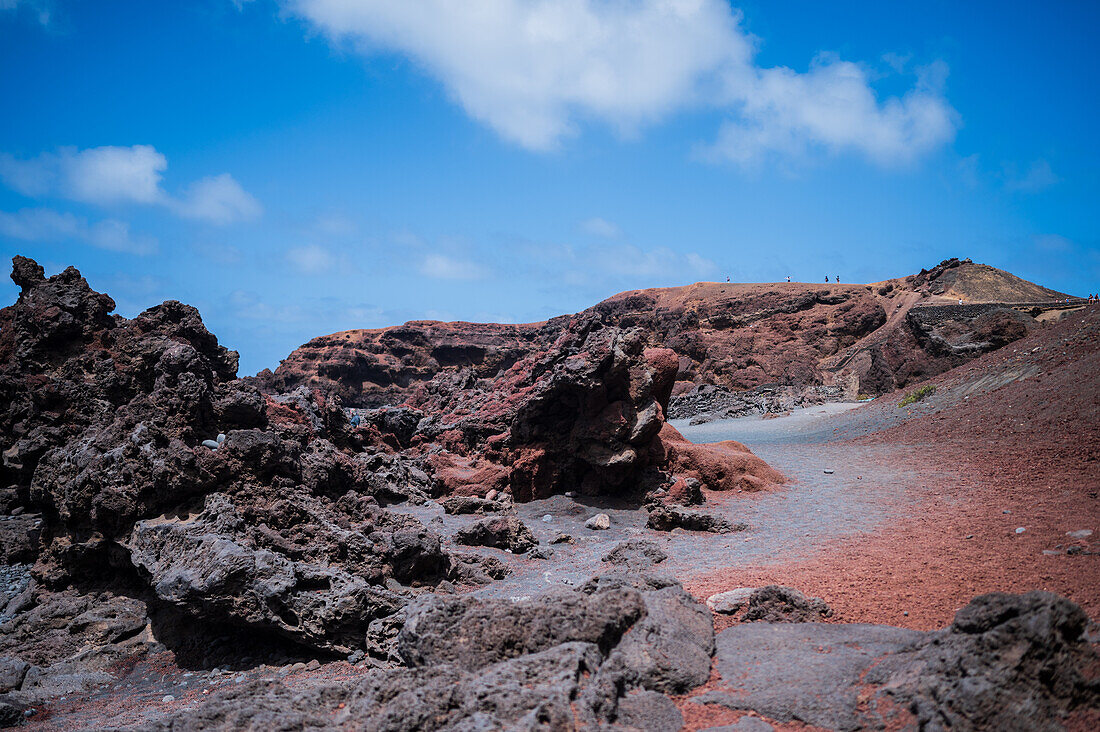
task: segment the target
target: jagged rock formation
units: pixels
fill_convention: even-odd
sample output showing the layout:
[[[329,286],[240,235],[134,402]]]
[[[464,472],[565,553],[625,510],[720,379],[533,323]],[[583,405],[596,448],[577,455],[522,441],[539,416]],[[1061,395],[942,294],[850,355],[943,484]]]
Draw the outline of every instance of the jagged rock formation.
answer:
[[[408,403],[428,415],[417,427],[417,439],[443,445],[449,452],[430,458],[445,492],[479,495],[506,489],[518,500],[524,501],[573,490],[590,495],[632,495],[673,481],[679,468],[690,470],[696,465],[676,458],[692,451],[685,446],[669,447],[679,436],[664,421],[678,362],[669,349],[647,348],[644,330],[609,325],[600,313],[586,313],[569,321],[551,346],[531,354],[494,379],[479,380],[469,371],[440,375],[411,394]],[[711,451],[710,464],[722,466],[701,479],[713,489],[725,489],[738,482],[760,488],[784,479],[740,445],[740,451]]]
[[[263,382],[235,378],[237,357],[206,330],[196,309],[177,302],[163,303],[130,320],[112,315],[113,301],[97,292],[72,268],[49,279],[35,262],[18,257],[12,275],[22,290],[18,302],[0,312],[0,392],[7,404],[0,414],[4,506],[32,511],[5,523],[0,536],[6,557],[34,561],[35,592],[124,584],[152,608],[275,634],[317,651],[342,653],[369,648],[366,626],[398,616],[411,597],[447,580],[467,584],[490,579],[500,571],[480,559],[448,555],[439,537],[411,516],[386,511],[388,504],[450,493],[465,480],[523,500],[574,489],[595,493],[631,493],[641,485],[672,484],[670,455],[658,447],[677,359],[667,350],[646,348],[641,331],[608,325],[597,314],[571,320],[546,348],[526,356],[494,380],[480,380],[470,371],[441,375],[415,392],[414,406],[366,411],[360,429],[352,428],[337,397],[301,386],[288,394],[263,391]],[[513,514],[475,524],[459,541],[526,551],[538,543]],[[758,471],[768,479],[783,480],[763,463],[739,459],[730,475]]]
[[[380,504],[428,493],[432,480],[412,460],[363,443],[371,433],[353,433],[338,403],[304,389],[289,395],[264,395],[249,381],[235,379],[237,355],[219,345],[194,308],[172,301],[149,309],[132,320],[110,315],[114,302],[97,292],[72,268],[47,280],[37,263],[17,256],[12,277],[22,289],[17,304],[0,311],[0,388],[6,406],[0,416],[6,501],[41,512],[41,550],[30,557],[39,589],[128,582],[158,601],[196,617],[276,632],[311,647],[343,651],[364,645],[366,622],[396,612],[406,601],[383,587],[388,579],[408,584],[436,583],[450,573],[453,565],[436,536],[414,519],[384,511]]]

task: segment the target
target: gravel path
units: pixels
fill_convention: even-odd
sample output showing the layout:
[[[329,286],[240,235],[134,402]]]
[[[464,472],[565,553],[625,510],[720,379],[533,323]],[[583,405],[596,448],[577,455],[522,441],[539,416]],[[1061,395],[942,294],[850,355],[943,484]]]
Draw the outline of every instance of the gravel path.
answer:
[[[747,530],[723,535],[676,530],[665,534],[645,528],[647,512],[626,505],[559,496],[518,505],[515,510],[544,546],[562,533],[572,536],[576,543],[552,545],[550,559],[526,559],[501,550],[450,545],[451,549],[494,556],[509,566],[513,574],[478,591],[482,596],[527,597],[555,584],[577,585],[602,568],[601,558],[624,539],[643,538],[656,542],[670,556],[659,568],[683,580],[733,567],[793,561],[811,555],[837,539],[864,534],[902,516],[917,502],[930,481],[947,480],[950,474],[937,475],[900,460],[896,447],[885,445],[855,445],[833,442],[835,420],[859,404],[830,404],[797,410],[787,417],[765,419],[755,416],[688,427],[684,421],[672,423],[695,443],[737,439],[793,480],[774,492],[725,494],[710,492],[702,510],[750,526]],[[415,515],[446,537],[483,517],[445,515],[437,504],[395,508]],[[583,522],[598,512],[611,516],[611,528],[602,532],[586,529]]]

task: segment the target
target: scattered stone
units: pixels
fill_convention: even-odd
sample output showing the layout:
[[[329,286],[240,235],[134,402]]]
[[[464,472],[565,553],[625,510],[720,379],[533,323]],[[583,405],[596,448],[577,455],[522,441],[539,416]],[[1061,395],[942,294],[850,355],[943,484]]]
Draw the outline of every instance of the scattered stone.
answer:
[[[202,445],[213,450],[217,450],[220,445],[217,441],[208,439],[202,441]]]
[[[664,505],[656,505],[650,511],[646,527],[658,531],[671,531],[677,528],[693,531],[699,531],[715,533],[728,533],[747,529],[747,525],[740,523],[735,525],[726,519],[701,512],[689,511],[675,507]]]
[[[619,544],[602,558],[603,562],[636,570],[647,569],[667,560],[668,556],[656,543],[647,540],[631,539]]]
[[[539,559],[543,560],[551,558],[553,553],[550,549],[540,546],[536,546],[528,551],[525,556],[527,559]]]
[[[1066,535],[1071,538],[1077,540],[1090,538],[1093,534],[1093,530],[1087,529],[1081,529],[1083,530],[1078,530],[1066,532]]]
[[[824,618],[831,617],[833,613],[830,607],[820,598],[809,598],[794,588],[774,585],[770,585],[755,590],[749,598],[746,610],[741,618],[742,622],[799,623],[820,621]]]
[[[485,494],[485,499],[491,501],[496,499],[500,493],[497,489],[491,489]]]
[[[832,469],[824,469],[824,474],[834,474],[834,470]]]
[[[175,700],[175,696],[174,696],[170,694],[163,696],[161,700],[163,703],[167,703],[174,702]]]
[[[494,513],[504,510],[505,506],[500,501],[484,499],[473,496],[455,496],[439,501],[445,513],[454,515],[465,514],[477,514]]]
[[[601,513],[593,516],[586,521],[584,525],[587,528],[593,530],[605,530],[609,529],[611,523],[610,518],[607,514]]]
[[[1015,533],[1017,534],[1021,534],[1025,533],[1026,529],[1025,527],[1019,527],[1015,529]]]
[[[554,538],[550,542],[550,544],[575,544],[575,539],[571,536],[567,534],[561,533]]]
[[[544,523],[549,523],[553,521],[553,519],[552,515],[548,514],[544,514],[541,519]]]
[[[716,613],[732,615],[738,613],[749,601],[758,588],[750,587],[740,587],[732,590],[715,594],[707,598],[706,603],[711,610]]]
[[[455,541],[460,544],[493,547],[511,551],[519,555],[537,546],[538,542],[532,531],[514,514],[501,516],[481,520],[455,534]]]

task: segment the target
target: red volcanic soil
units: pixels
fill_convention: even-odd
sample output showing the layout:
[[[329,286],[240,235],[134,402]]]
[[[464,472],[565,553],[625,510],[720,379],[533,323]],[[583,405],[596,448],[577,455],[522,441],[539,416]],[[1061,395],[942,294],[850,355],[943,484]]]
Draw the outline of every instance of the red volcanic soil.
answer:
[[[826,600],[837,612],[833,621],[883,623],[919,629],[941,628],[975,595],[992,591],[1021,592],[1037,588],[1057,592],[1079,603],[1093,619],[1100,616],[1100,529],[1100,308],[1073,314],[1008,347],[930,381],[937,392],[907,410],[897,407],[905,392],[884,396],[857,419],[886,427],[852,439],[853,443],[896,446],[899,459],[932,467],[948,464],[958,468],[959,480],[930,488],[920,506],[882,531],[837,541],[809,558],[775,565],[738,567],[685,583],[699,598],[734,587],[784,583]],[[1097,532],[1086,539],[1074,539],[1066,534],[1084,528]]]

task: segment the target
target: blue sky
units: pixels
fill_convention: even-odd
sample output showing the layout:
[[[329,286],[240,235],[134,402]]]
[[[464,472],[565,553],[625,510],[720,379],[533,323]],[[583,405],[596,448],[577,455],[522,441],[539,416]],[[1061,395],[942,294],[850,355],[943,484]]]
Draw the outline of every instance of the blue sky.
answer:
[[[1100,145],[1096,136],[1100,58],[1092,44],[1100,27],[1097,3],[899,3],[727,2],[720,0],[201,0],[185,3],[0,0],[0,253],[35,256],[52,273],[72,263],[128,317],[167,298],[195,304],[223,343],[240,351],[242,374],[268,367],[315,334],[422,319],[531,321],[578,310],[621,290],[706,280],[821,281],[826,273],[854,283],[907,274],[951,256],[969,257],[1077,295],[1100,290]],[[0,302],[13,302],[17,288],[3,280]]]

